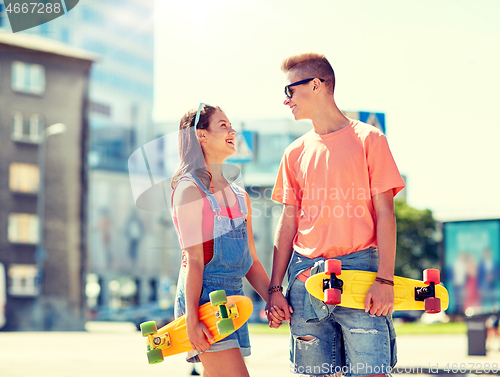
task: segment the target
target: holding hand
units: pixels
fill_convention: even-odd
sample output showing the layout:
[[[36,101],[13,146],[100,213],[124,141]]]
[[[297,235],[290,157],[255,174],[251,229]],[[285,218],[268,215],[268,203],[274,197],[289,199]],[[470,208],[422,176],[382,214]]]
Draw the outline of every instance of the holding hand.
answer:
[[[211,344],[215,342],[215,340],[206,325],[198,319],[194,320],[186,320],[188,338],[189,338],[193,350],[200,352],[205,352],[211,348]]]
[[[266,309],[265,308],[268,319],[269,325],[272,328],[276,328],[280,327],[283,321],[290,323],[290,313],[293,313],[293,309],[288,303],[286,299],[280,291],[269,294],[269,298],[267,302]]]
[[[393,286],[376,282],[372,286],[367,293],[365,299],[364,306],[365,304],[365,312],[370,312],[370,314],[379,316],[384,315],[384,316],[393,312],[394,304],[394,291]]]

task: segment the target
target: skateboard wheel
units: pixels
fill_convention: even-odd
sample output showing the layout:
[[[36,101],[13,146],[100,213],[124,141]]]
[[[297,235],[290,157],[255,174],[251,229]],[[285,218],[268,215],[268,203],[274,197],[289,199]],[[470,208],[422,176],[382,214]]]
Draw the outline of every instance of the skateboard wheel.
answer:
[[[218,290],[210,293],[210,296],[209,294],[211,305],[214,306],[223,305],[227,303],[227,299],[226,294],[224,290]]]
[[[329,259],[325,261],[325,264],[324,271],[327,275],[331,275],[332,273],[336,276],[341,274],[341,261],[339,260],[333,259]]]
[[[439,284],[440,282],[440,271],[436,269],[427,269],[423,271],[423,282],[424,280],[425,284],[429,284],[432,282],[436,284]]]
[[[426,313],[439,313],[441,310],[441,302],[440,298],[431,297],[424,300],[425,310]]]
[[[324,292],[324,301],[326,304],[333,305],[337,305],[341,303],[341,291],[338,289],[326,289]]]
[[[142,334],[143,337],[147,337],[149,335],[155,334],[157,331],[156,321],[149,321],[141,324],[140,326]]]
[[[220,335],[227,335],[233,333],[235,330],[234,325],[232,319],[223,319],[217,322],[217,328]]]
[[[162,351],[159,349],[153,349],[155,350],[148,351],[147,354],[149,364],[157,364],[163,361],[164,361],[164,359]]]

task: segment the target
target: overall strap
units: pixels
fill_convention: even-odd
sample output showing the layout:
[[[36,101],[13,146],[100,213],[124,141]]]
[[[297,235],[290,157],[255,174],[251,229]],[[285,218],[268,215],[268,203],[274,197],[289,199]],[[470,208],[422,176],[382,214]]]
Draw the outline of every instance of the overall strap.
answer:
[[[248,214],[247,208],[245,200],[245,194],[233,183],[229,184],[229,185],[235,194],[237,198],[240,211],[244,216],[246,218]]]
[[[182,177],[179,181],[182,180],[187,180],[191,181],[196,184],[196,185],[203,193],[206,197],[210,204],[212,210],[218,215],[219,215],[221,210],[217,201],[213,193],[209,191],[208,190],[194,173],[188,173]]]

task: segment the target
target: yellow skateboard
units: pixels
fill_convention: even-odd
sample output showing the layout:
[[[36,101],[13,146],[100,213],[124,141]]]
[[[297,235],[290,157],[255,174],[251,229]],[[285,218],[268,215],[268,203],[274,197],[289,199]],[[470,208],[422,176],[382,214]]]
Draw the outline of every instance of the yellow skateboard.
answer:
[[[341,270],[340,260],[331,259],[325,261],[325,272],[316,274],[308,278],[305,284],[307,290],[311,295],[328,304],[360,309],[364,309],[364,302],[366,294],[375,281],[377,273],[357,270]],[[440,275],[439,270],[429,269],[424,271],[422,281],[396,276],[394,280],[394,291],[395,299],[394,310],[424,310],[428,313],[437,313],[448,308],[449,302],[449,296],[445,287],[440,284]]]
[[[215,291],[210,293],[210,299],[211,301],[199,307],[199,319],[204,322],[213,336],[216,342],[226,337],[238,329],[248,320],[252,313],[253,309],[253,305],[251,299],[245,296],[241,296],[235,295],[226,297],[225,290]],[[143,336],[147,338],[147,355],[149,364],[156,364],[162,362],[165,357],[192,350],[190,342],[188,338],[186,324],[185,315],[157,330],[156,323],[153,321],[146,322],[141,324],[141,331]]]

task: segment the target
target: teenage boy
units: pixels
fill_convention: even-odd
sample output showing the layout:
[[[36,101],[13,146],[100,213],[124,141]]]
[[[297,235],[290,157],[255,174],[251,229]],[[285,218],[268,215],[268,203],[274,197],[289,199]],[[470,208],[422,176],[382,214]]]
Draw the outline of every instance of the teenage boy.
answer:
[[[373,126],[345,117],[338,108],[334,99],[335,78],[333,69],[324,55],[309,53],[290,57],[282,62],[282,71],[286,73],[285,105],[289,106],[296,120],[311,119],[314,128],[292,143],[285,151],[271,199],[284,204],[276,232],[269,300],[266,308],[271,319],[272,314],[283,314],[290,324],[291,334],[290,355],[293,372],[315,376],[331,375],[341,373],[347,376],[380,375],[388,374],[396,362],[396,345],[392,317],[394,302],[393,284],[396,241],[396,227],[393,198],[405,185],[394,161],[384,134]],[[343,269],[353,269],[377,272],[377,279],[366,296],[365,310],[326,305],[308,294],[304,282],[312,274],[322,271],[325,259],[341,259]],[[288,289],[285,297],[282,293],[282,283],[288,266]]]

